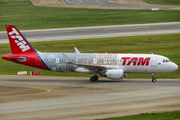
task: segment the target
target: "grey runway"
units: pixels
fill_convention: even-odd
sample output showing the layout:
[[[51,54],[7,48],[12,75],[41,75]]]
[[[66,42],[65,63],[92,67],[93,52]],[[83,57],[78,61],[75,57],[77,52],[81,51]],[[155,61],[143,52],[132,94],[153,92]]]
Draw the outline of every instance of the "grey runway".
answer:
[[[103,26],[88,27],[70,28],[51,29],[33,30],[20,30],[27,39],[29,42],[48,41],[67,40],[85,39],[92,38],[99,38],[112,37],[129,36],[146,35],[159,34],[163,34],[180,33],[180,22],[172,22],[168,23],[161,23],[143,24],[123,25]],[[0,32],[0,44],[10,43],[9,42],[7,36],[7,34],[4,30],[4,32]]]
[[[61,77],[48,77],[10,76],[0,76],[0,86],[7,86],[7,88],[2,88],[8,90],[9,85],[17,87],[15,88],[26,86],[32,87],[40,88],[44,88],[51,89],[51,92],[43,93],[44,94],[34,93],[30,95],[23,93],[22,95],[16,96],[12,95],[7,97],[7,96],[2,97],[0,93],[0,117],[5,120],[12,119],[44,119],[42,118],[51,119],[92,119],[112,117],[128,115],[137,114],[145,112],[159,112],[176,110],[180,110],[180,101],[179,103],[180,95],[180,79],[158,79],[156,83],[152,83],[150,79],[127,79],[120,81],[114,81],[108,80],[104,78],[100,78],[99,82],[93,83],[89,82],[89,78],[83,78]]]

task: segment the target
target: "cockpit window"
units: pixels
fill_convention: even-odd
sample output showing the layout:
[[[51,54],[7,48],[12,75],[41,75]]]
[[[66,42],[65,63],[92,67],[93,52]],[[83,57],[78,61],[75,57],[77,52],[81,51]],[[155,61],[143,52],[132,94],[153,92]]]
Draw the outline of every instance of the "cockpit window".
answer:
[[[171,60],[165,59],[167,60],[163,60],[163,63],[171,62]]]
[[[171,60],[168,60],[168,62],[171,62]]]

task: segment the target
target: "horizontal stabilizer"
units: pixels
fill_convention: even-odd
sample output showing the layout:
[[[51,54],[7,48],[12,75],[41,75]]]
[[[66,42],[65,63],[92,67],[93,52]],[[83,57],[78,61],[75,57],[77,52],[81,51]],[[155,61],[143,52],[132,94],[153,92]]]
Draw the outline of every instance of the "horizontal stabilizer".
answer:
[[[22,62],[26,61],[26,57],[18,57],[6,56],[2,56],[5,57],[15,59],[21,62]]]

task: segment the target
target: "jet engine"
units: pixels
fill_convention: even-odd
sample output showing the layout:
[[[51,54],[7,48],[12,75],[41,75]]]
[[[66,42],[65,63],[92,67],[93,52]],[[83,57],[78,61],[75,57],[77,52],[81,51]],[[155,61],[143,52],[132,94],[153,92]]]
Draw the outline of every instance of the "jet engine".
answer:
[[[124,75],[123,70],[121,69],[115,69],[111,70],[107,70],[106,74],[107,76],[107,78],[117,80],[123,79]]]

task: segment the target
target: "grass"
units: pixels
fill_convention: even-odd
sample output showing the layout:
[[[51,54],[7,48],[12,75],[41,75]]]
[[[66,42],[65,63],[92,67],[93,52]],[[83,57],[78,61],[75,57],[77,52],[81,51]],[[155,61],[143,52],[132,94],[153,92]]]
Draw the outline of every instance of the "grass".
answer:
[[[165,10],[156,12],[151,12],[151,10],[117,10],[93,9],[71,8],[64,8],[46,7],[34,6],[27,0],[0,0],[0,31],[5,31],[5,24],[13,24],[17,25],[20,30],[31,29],[59,28],[72,27],[96,26],[107,25],[137,24],[142,23],[150,23],[165,22],[180,21],[180,11],[173,10],[169,11]],[[151,52],[169,57],[172,61],[176,63],[180,66],[180,51],[179,47],[180,45],[180,34],[174,34],[172,35],[164,35],[148,36],[126,37],[113,38],[93,39],[70,41],[43,42],[33,43],[32,44],[37,51],[55,52],[74,52],[73,48],[74,46],[78,47],[81,52],[86,52],[90,53],[97,52],[101,53],[106,51],[110,53],[151,53]],[[30,71],[36,70],[36,69],[29,67],[17,64],[7,61],[0,59],[0,74],[17,74],[17,71],[25,70]],[[60,73],[41,70],[41,75],[71,76],[92,76],[87,74],[67,73]],[[155,77],[159,78],[179,78],[179,70],[172,73],[160,74]],[[11,53],[9,45],[5,44],[0,46],[0,55]],[[149,78],[150,75],[131,74],[127,76],[130,78]],[[93,45],[93,49],[89,48]]]
[[[80,51],[80,52],[87,53],[102,53],[106,52],[111,53],[143,53],[147,54],[153,52],[154,54],[158,54],[163,55],[169,58],[174,62],[180,66],[180,34],[168,34],[166,35],[153,35],[139,36],[123,37],[109,38],[91,39],[81,40],[63,41],[39,42],[31,43],[34,48],[39,51],[44,52],[74,52],[74,51],[73,47],[77,47]],[[14,63],[1,59],[0,60],[0,73],[1,75],[6,74],[6,75],[10,74],[12,75],[17,74],[17,71],[22,71],[24,70],[29,71],[33,71],[37,69],[21,65]],[[91,75],[86,74],[68,73],[50,72],[52,71],[39,70],[41,71],[41,75],[60,76],[73,76],[80,77],[85,76],[90,77]],[[156,78],[180,78],[180,70],[170,73],[162,74],[158,74],[157,73]],[[9,44],[1,44],[0,47],[0,55],[12,53],[11,52]],[[151,74],[130,74],[129,73],[128,78],[151,78]],[[93,46],[93,50],[92,48],[91,46]]]
[[[121,10],[99,9],[92,9],[74,8],[46,7],[38,6],[34,6],[28,1],[30,0],[0,0],[0,31],[5,31],[5,24],[14,24],[19,27],[18,28],[22,30],[33,29],[59,28],[74,27],[95,26],[112,25],[133,24],[151,23],[170,22],[180,21],[180,11],[174,10],[162,10],[155,12],[151,12],[151,10]]]
[[[157,113],[145,113],[137,115],[122,117],[113,118],[103,119],[101,120],[180,120],[180,111],[174,111],[176,112],[171,112]]]
[[[180,0],[144,0],[145,2],[153,4],[166,5],[180,5]]]

